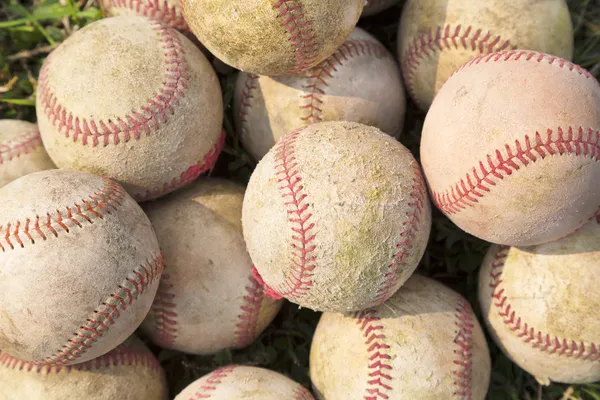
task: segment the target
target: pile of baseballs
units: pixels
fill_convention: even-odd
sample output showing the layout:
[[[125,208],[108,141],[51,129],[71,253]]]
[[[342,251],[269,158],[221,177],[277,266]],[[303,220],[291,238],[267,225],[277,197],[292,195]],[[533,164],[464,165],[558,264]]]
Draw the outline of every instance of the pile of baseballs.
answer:
[[[253,366],[227,365],[205,375],[171,398],[231,400],[485,399],[490,379],[491,362],[485,335],[467,299],[436,280],[414,273],[426,250],[431,230],[431,202],[459,228],[493,244],[480,270],[479,303],[489,334],[506,355],[544,384],[600,381],[600,293],[600,84],[590,73],[572,62],[573,32],[565,0],[526,1],[406,0],[399,27],[397,59],[372,35],[356,26],[359,19],[396,5],[396,0],[181,0],[103,0],[108,17],[76,31],[47,57],[39,74],[36,102],[37,123],[0,120],[0,399],[167,399],[168,383],[158,358],[133,334],[137,331],[152,346],[201,356],[251,345],[275,318],[284,299],[323,314],[314,333],[310,357],[312,392],[282,374]],[[257,164],[246,186],[222,178],[198,176],[212,173],[223,147],[237,146],[237,138]],[[399,142],[406,109],[405,89],[416,105],[426,113],[418,158]],[[231,109],[225,108],[219,78],[213,67],[217,61],[239,69]],[[223,130],[224,113],[232,111],[236,134]]]

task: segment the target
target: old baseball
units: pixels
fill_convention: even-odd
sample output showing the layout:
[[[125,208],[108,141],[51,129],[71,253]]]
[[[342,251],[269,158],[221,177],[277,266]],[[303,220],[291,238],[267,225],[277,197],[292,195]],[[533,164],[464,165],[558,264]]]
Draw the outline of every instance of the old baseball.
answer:
[[[281,137],[295,129],[315,122],[341,120],[358,122],[376,127],[393,136],[398,137],[403,124],[406,102],[398,67],[391,55],[375,38],[360,28],[355,28],[344,43],[335,53],[315,67],[294,76],[274,78],[248,73],[240,73],[237,79],[234,102],[234,114],[237,129],[245,148],[256,160],[260,160]]]
[[[184,19],[180,3],[180,0],[101,0],[107,14],[111,16],[120,16],[135,15],[147,17],[151,19],[158,20],[173,28],[177,29],[183,32],[190,30]]]
[[[95,359],[71,366],[36,365],[18,359],[6,353],[0,352],[0,400],[56,400],[75,399],[98,400],[116,399],[123,400],[167,400],[167,385],[163,369],[155,357],[140,340],[133,336],[110,352]]]
[[[483,316],[494,339],[508,357],[525,370],[534,375],[540,383],[547,385],[552,381],[567,383],[577,383],[594,382],[600,380],[600,324],[597,313],[600,308],[600,294],[597,289],[600,284],[600,222],[595,219],[588,223],[578,232],[555,242],[534,246],[520,248],[504,246],[492,246],[483,263],[479,277],[479,295]]]
[[[570,60],[573,53],[573,31],[570,14],[565,0],[544,0],[540,1],[518,0],[493,0],[483,1],[461,0],[406,0],[398,32],[398,52],[407,89],[413,99],[423,110],[427,110],[441,86],[458,67],[479,55],[503,50],[522,49],[533,50],[551,54]]]
[[[392,7],[400,2],[400,0],[367,0],[362,13],[361,17],[371,16]]]
[[[56,168],[44,149],[38,129],[36,125],[25,121],[5,119],[7,120],[0,120],[0,187],[5,185],[20,177],[33,172]]]
[[[122,16],[97,21],[74,33],[49,55],[41,69],[36,109],[42,139],[50,156],[58,167],[80,170],[112,178],[119,181],[134,198],[139,201],[156,198],[192,181],[200,174],[213,168],[224,140],[221,133],[222,105],[220,86],[216,74],[200,50],[181,34],[160,22],[137,16]]]
[[[272,320],[280,309],[282,303],[264,295],[262,288],[252,276],[252,262],[247,252],[242,233],[241,219],[244,188],[231,182],[218,179],[201,179],[197,183],[163,200],[147,204],[145,210],[155,229],[167,266],[151,310],[142,326],[143,331],[160,346],[194,354],[211,354],[226,348],[241,348],[251,344]]]
[[[271,1],[255,0],[182,0],[184,16],[192,31],[211,53],[227,64],[246,72],[272,76],[296,74],[315,66],[331,55],[347,38],[359,19],[365,0],[275,0]]]
[[[558,239],[580,227],[599,210],[600,202],[600,86],[594,77],[580,67],[558,57],[527,51],[509,51],[483,56],[467,63],[451,76],[439,92],[425,119],[421,142],[421,163],[435,203],[459,228],[492,243],[519,246],[534,245]]]
[[[246,243],[257,272],[271,296],[285,298],[304,307],[316,310],[341,312],[359,310],[383,303],[404,283],[416,268],[425,250],[431,226],[430,206],[420,168],[411,153],[397,141],[376,128],[352,122],[322,122],[299,129],[285,136],[260,162],[251,177],[244,200],[242,221]]]
[[[282,374],[262,368],[247,366],[229,365],[216,370],[192,383],[174,398],[177,400],[184,400],[208,398],[212,400],[230,400],[234,399],[255,400],[315,400],[307,389]]]
[[[164,266],[157,240],[149,220],[135,201],[114,181],[78,171],[54,170],[31,173],[0,188],[0,266],[0,349],[25,361],[41,364],[71,364],[80,363],[103,355],[124,341],[139,326],[151,306]]]
[[[486,395],[490,378],[490,356],[483,332],[467,301],[457,293],[432,279],[415,274],[385,303],[376,308],[350,314],[324,313],[318,323],[312,343],[310,355],[310,375],[315,393],[320,400],[407,399],[433,400],[438,399],[462,399],[483,400]]]

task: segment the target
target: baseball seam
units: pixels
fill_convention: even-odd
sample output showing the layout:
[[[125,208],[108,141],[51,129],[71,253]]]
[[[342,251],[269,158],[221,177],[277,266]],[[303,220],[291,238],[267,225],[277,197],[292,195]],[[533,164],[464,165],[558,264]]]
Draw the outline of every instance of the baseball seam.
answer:
[[[172,285],[169,281],[169,273],[163,273],[157,292],[156,296],[151,308],[155,318],[154,322],[154,326],[156,342],[163,347],[172,348],[178,335],[177,322],[178,315],[176,311],[175,294],[171,291]]]
[[[42,143],[39,131],[35,130],[30,132],[24,132],[20,134],[18,139],[8,141],[0,144],[0,165],[18,158],[25,154],[28,154],[37,148],[42,146]]]
[[[408,203],[409,209],[406,213],[407,220],[403,224],[405,230],[401,233],[402,241],[395,246],[396,253],[393,256],[393,262],[388,266],[387,271],[383,276],[383,280],[378,289],[376,295],[375,300],[378,305],[386,300],[394,293],[399,277],[402,271],[406,266],[406,258],[410,256],[422,217],[423,209],[427,200],[425,185],[420,168],[416,162],[411,165],[413,170],[413,183],[409,197],[410,199]]]
[[[251,99],[254,98],[253,91],[258,88],[258,82],[259,76],[255,74],[248,73],[244,84],[244,87],[241,93],[240,104],[238,112],[238,118],[240,122],[240,133],[242,137],[247,137],[248,133],[247,120],[252,104]]]
[[[222,383],[222,380],[228,376],[236,367],[235,365],[230,365],[218,369],[209,374],[204,384],[198,388],[198,389],[193,395],[189,397],[189,400],[193,400],[206,399],[211,398],[212,394],[217,388],[218,385]]]
[[[258,319],[260,314],[263,296],[263,291],[262,287],[253,276],[249,276],[249,285],[245,286],[246,294],[243,298],[243,302],[240,308],[241,312],[238,316],[238,321],[236,325],[235,336],[235,346],[238,348],[242,348],[250,344],[254,341]]]
[[[369,377],[367,381],[367,386],[366,393],[363,398],[366,400],[389,399],[389,394],[392,390],[391,382],[392,378],[390,374],[393,369],[390,363],[391,356],[385,352],[391,347],[383,341],[387,338],[383,332],[384,328],[380,321],[380,317],[376,316],[376,311],[372,309],[362,311],[355,312],[354,315],[362,333],[365,338],[365,344],[367,348],[369,363],[368,367],[369,373]]]
[[[305,104],[301,105],[300,108],[307,111],[307,115],[300,118],[307,123],[314,123],[322,121],[322,108],[323,100],[321,96],[326,95],[325,90],[329,85],[326,79],[332,79],[338,70],[335,65],[342,66],[351,58],[363,55],[370,56],[379,59],[390,56],[385,48],[378,43],[370,40],[347,40],[341,47],[323,62],[308,71],[307,82],[303,87],[309,93],[300,97],[305,100]]]
[[[142,15],[153,19],[157,19],[166,24],[175,28],[188,31],[189,28],[184,19],[183,15],[177,13],[177,8],[169,6],[168,2],[164,0],[162,6],[159,4],[160,0],[107,0],[108,8],[125,8],[133,10],[139,15]]]
[[[435,34],[432,29],[425,33],[419,34],[410,44],[404,54],[402,66],[403,74],[405,78],[407,89],[411,96],[416,102],[421,103],[418,99],[414,86],[415,75],[423,59],[440,51],[462,48],[468,50],[489,53],[503,50],[511,46],[510,42],[507,40],[503,42],[500,36],[493,36],[490,32],[483,34],[483,29],[474,29],[471,25],[461,32],[462,26],[445,25],[444,27],[438,26],[435,30]]]
[[[510,331],[525,343],[542,352],[579,360],[590,361],[594,362],[600,359],[600,344],[580,342],[566,338],[561,339],[557,336],[542,332],[529,324],[522,319],[513,308],[502,286],[503,281],[502,276],[503,270],[510,248],[507,246],[499,246],[495,254],[489,273],[490,280],[489,287],[493,289],[492,296],[492,304],[502,321]]]
[[[454,340],[458,348],[453,351],[456,357],[452,362],[459,368],[453,371],[455,378],[454,384],[457,390],[452,395],[468,400],[472,398],[471,388],[472,368],[472,344],[473,340],[472,335],[474,327],[474,318],[470,304],[462,297],[458,299],[455,317],[457,318],[455,323],[459,330]]]
[[[292,400],[311,400],[315,399],[313,397],[307,389],[303,386],[299,384],[296,384],[296,386],[293,392],[294,392],[294,399]]]
[[[312,22],[306,18],[303,8],[301,0],[279,0],[273,7],[277,13],[277,17],[281,19],[281,24],[288,35],[288,39],[291,43],[291,47],[295,57],[295,63],[292,74],[301,72],[311,67],[317,58],[318,44],[315,39],[315,34],[311,26]]]
[[[67,366],[61,365],[35,364],[21,360],[1,351],[0,354],[0,366],[27,372],[43,373],[47,374],[64,372],[68,373],[73,370],[82,371],[91,371],[103,368],[107,368],[123,366],[132,366],[145,367],[149,368],[155,372],[160,372],[161,368],[160,364],[156,358],[147,352],[133,348],[117,347],[116,349],[95,359],[81,363]]]

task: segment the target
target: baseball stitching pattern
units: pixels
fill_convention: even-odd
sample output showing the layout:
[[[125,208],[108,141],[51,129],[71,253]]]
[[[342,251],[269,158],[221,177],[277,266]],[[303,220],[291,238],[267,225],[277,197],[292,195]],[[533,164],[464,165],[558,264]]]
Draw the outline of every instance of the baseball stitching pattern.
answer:
[[[203,385],[198,388],[198,390],[188,399],[191,400],[207,399],[211,398],[212,394],[217,388],[218,385],[222,383],[222,380],[226,378],[236,367],[235,365],[230,365],[218,369],[209,374]]]
[[[0,165],[18,158],[25,154],[28,154],[37,148],[42,146],[42,143],[39,131],[35,130],[36,131],[25,132],[21,133],[18,138],[13,139],[0,144]]]
[[[250,344],[254,341],[258,319],[259,318],[263,297],[263,289],[260,283],[251,275],[249,278],[249,283],[245,288],[247,294],[243,298],[243,303],[241,306],[241,312],[238,318],[238,323],[236,324],[235,337],[235,346],[238,348],[243,348]]]
[[[313,400],[313,397],[307,389],[299,384],[298,383],[296,387],[294,390],[294,399],[292,400]]]
[[[157,20],[152,20],[151,24],[158,35],[163,49],[166,68],[164,83],[158,90],[156,96],[136,111],[124,116],[105,120],[88,119],[74,115],[65,106],[60,104],[54,92],[49,86],[48,70],[52,62],[52,54],[47,58],[40,72],[38,92],[43,111],[51,124],[64,136],[85,146],[89,145],[95,147],[99,145],[106,146],[112,143],[116,145],[122,142],[128,143],[132,138],[139,140],[142,134],[149,135],[161,125],[168,122],[168,115],[175,115],[174,106],[179,105],[179,99],[184,97],[189,77],[187,71],[188,67],[181,42],[173,30]]]
[[[364,56],[374,57],[378,59],[390,56],[386,49],[378,43],[370,40],[347,40],[336,52],[327,59],[315,67],[307,71],[307,82],[303,87],[309,93],[302,96],[305,102],[300,108],[305,109],[308,113],[301,119],[307,123],[314,123],[322,121],[322,108],[323,101],[321,96],[325,95],[325,91],[329,84],[326,80],[334,78],[334,73],[338,71],[337,67],[341,67],[353,57]]]
[[[455,396],[465,400],[471,400],[472,396],[471,388],[472,366],[472,344],[473,340],[472,335],[474,327],[474,316],[470,304],[464,299],[460,297],[457,303],[456,312],[455,316],[456,320],[455,324],[459,330],[454,340],[454,342],[458,348],[454,350],[455,358],[453,361],[457,369],[453,372],[455,377],[454,385],[456,386]]]
[[[416,162],[411,164],[413,171],[413,183],[408,204],[409,209],[406,213],[407,220],[402,224],[405,230],[401,233],[402,241],[396,245],[395,249],[396,253],[393,256],[393,262],[388,266],[387,271],[384,275],[384,279],[377,291],[375,299],[377,304],[383,303],[392,295],[397,288],[397,284],[400,274],[406,266],[407,258],[411,255],[421,219],[427,198],[424,180],[420,168]]]
[[[258,88],[258,82],[259,76],[255,74],[248,73],[244,84],[244,88],[241,94],[240,105],[238,112],[238,116],[240,123],[240,132],[241,136],[246,137],[248,134],[247,123],[247,119],[251,105],[251,99],[254,98],[253,91]]]
[[[600,360],[600,344],[580,342],[566,338],[561,339],[557,336],[542,332],[531,326],[521,318],[513,308],[508,297],[505,293],[505,289],[502,286],[503,281],[502,276],[504,266],[510,250],[509,246],[499,246],[496,250],[489,274],[490,281],[489,287],[493,289],[492,298],[492,305],[496,310],[502,321],[508,329],[525,343],[528,343],[532,348],[537,349],[542,352],[584,361],[590,361],[594,362]]]
[[[177,328],[177,314],[176,310],[175,295],[172,291],[172,283],[169,282],[169,273],[163,273],[154,301],[151,308],[155,318],[154,322],[155,338],[156,342],[163,347],[171,348],[177,338],[178,329]]]
[[[414,87],[414,78],[423,59],[441,51],[462,48],[470,51],[482,53],[489,53],[506,49],[512,46],[508,40],[504,40],[499,36],[495,36],[488,32],[484,34],[482,29],[476,29],[471,26],[467,26],[465,30],[461,25],[453,26],[447,25],[421,34],[414,39],[404,54],[402,66],[403,74],[405,78],[407,89],[414,100],[419,102]]]
[[[288,39],[291,43],[291,47],[296,59],[292,74],[301,72],[309,68],[315,63],[317,56],[318,44],[315,39],[315,34],[312,28],[311,23],[306,17],[300,0],[278,0],[274,7],[277,13],[277,17],[281,19],[281,24],[288,35]]]
[[[369,356],[369,378],[367,382],[366,394],[363,396],[364,400],[369,400],[390,399],[389,394],[393,389],[391,385],[392,378],[390,374],[392,370],[390,363],[391,357],[387,352],[391,347],[383,341],[387,338],[383,332],[384,326],[380,323],[380,319],[376,314],[376,310],[370,309],[362,311],[355,312],[354,316],[365,338],[365,342]]]
[[[142,15],[152,19],[160,20],[162,22],[177,29],[189,31],[189,28],[184,19],[182,14],[178,13],[176,7],[169,6],[168,2],[164,0],[105,0],[105,3],[108,9],[117,8],[124,8],[134,10],[138,15]]]

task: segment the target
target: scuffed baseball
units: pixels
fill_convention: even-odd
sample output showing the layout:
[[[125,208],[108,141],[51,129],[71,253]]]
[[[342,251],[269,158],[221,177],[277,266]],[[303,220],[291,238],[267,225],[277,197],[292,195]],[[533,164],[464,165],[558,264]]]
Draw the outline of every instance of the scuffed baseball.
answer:
[[[431,218],[429,202],[419,166],[409,151],[397,141],[376,128],[352,122],[322,122],[298,129],[282,138],[259,163],[251,177],[244,200],[242,221],[246,243],[257,272],[270,295],[285,298],[304,307],[316,310],[341,312],[359,310],[383,303],[404,283],[416,268],[424,252],[430,232]]]
[[[174,400],[186,400],[194,398],[209,398],[213,400],[230,400],[234,399],[255,400],[315,400],[307,389],[282,374],[262,368],[248,366],[230,365],[218,369],[192,383],[176,396]]]
[[[140,340],[133,336],[110,352],[95,359],[71,366],[36,365],[18,359],[6,353],[0,352],[0,400],[56,400],[75,399],[98,400],[114,399],[127,400],[167,400],[167,384],[164,372],[158,361]]]
[[[467,301],[457,293],[432,279],[415,274],[385,303],[376,308],[349,314],[324,313],[317,326],[310,351],[310,375],[316,397],[321,400],[344,400],[383,399],[395,400],[414,399],[461,399],[484,400],[490,380],[490,356],[483,332]]]
[[[114,181],[78,171],[55,169],[28,174],[0,188],[0,316],[0,349],[25,361],[41,364],[72,364],[84,362],[103,355],[123,342],[140,324],[146,315],[154,298],[164,266],[157,240],[149,220],[135,201]]]
[[[276,0],[272,1],[252,0],[182,0],[183,14],[192,31],[211,53],[227,64],[246,72],[272,76],[297,74],[318,64],[331,55],[347,38],[359,19],[365,0]]]
[[[163,347],[196,354],[211,354],[227,348],[242,348],[252,343],[273,319],[283,303],[264,295],[262,288],[252,276],[252,263],[243,240],[241,219],[244,187],[222,179],[201,179],[191,186],[161,200],[147,204],[145,210],[155,229],[167,266],[151,310],[142,326],[142,330],[157,344]]]
[[[600,209],[600,86],[594,77],[580,67],[558,57],[526,50],[495,53],[472,60],[454,73],[440,90],[425,119],[421,142],[421,162],[435,204],[461,229],[489,242],[517,246],[533,245],[555,240],[568,234],[580,227]]]
[[[199,49],[181,34],[160,22],[137,16],[121,16],[97,21],[74,33],[49,55],[41,69],[36,107],[41,136],[49,154],[58,167],[79,170],[109,177],[119,181],[136,200],[141,201],[158,197],[191,182],[201,173],[212,170],[224,141],[221,129],[223,108],[220,87],[216,74]]]
[[[281,137],[295,129],[315,122],[341,120],[358,122],[376,127],[396,138],[400,134],[404,118],[406,102],[398,67],[391,55],[378,40],[360,28],[355,28],[340,48],[327,59],[315,67],[294,76],[274,78],[241,72],[237,78],[234,101],[234,114],[237,129],[245,148],[255,159],[260,160]]]
[[[479,277],[479,296],[483,316],[493,338],[507,356],[522,368],[533,375],[541,384],[548,385],[552,381],[566,383],[586,383],[600,380],[600,324],[597,313],[600,308],[600,294],[597,289],[600,283],[600,221],[594,219],[576,233],[557,241],[545,244],[520,248],[504,246],[492,246],[483,262]]]
[[[38,129],[36,125],[25,121],[5,119],[7,120],[0,120],[0,187],[5,185],[24,175],[34,172],[55,168],[44,148],[42,142]]]
[[[106,13],[110,16],[132,16],[137,15],[160,21],[171,27],[179,30],[183,32],[190,30],[184,19],[180,3],[180,0],[101,0],[103,6]]]
[[[400,0],[367,0],[362,13],[361,17],[365,17],[374,15],[380,12],[390,8],[400,2]]]
[[[398,31],[397,48],[407,89],[413,99],[422,110],[427,110],[442,85],[457,68],[475,57],[496,51],[518,49],[533,50],[551,54],[570,60],[573,54],[573,31],[570,14],[565,0],[544,0],[540,1],[518,0],[493,0],[483,1],[461,0],[406,0]]]

